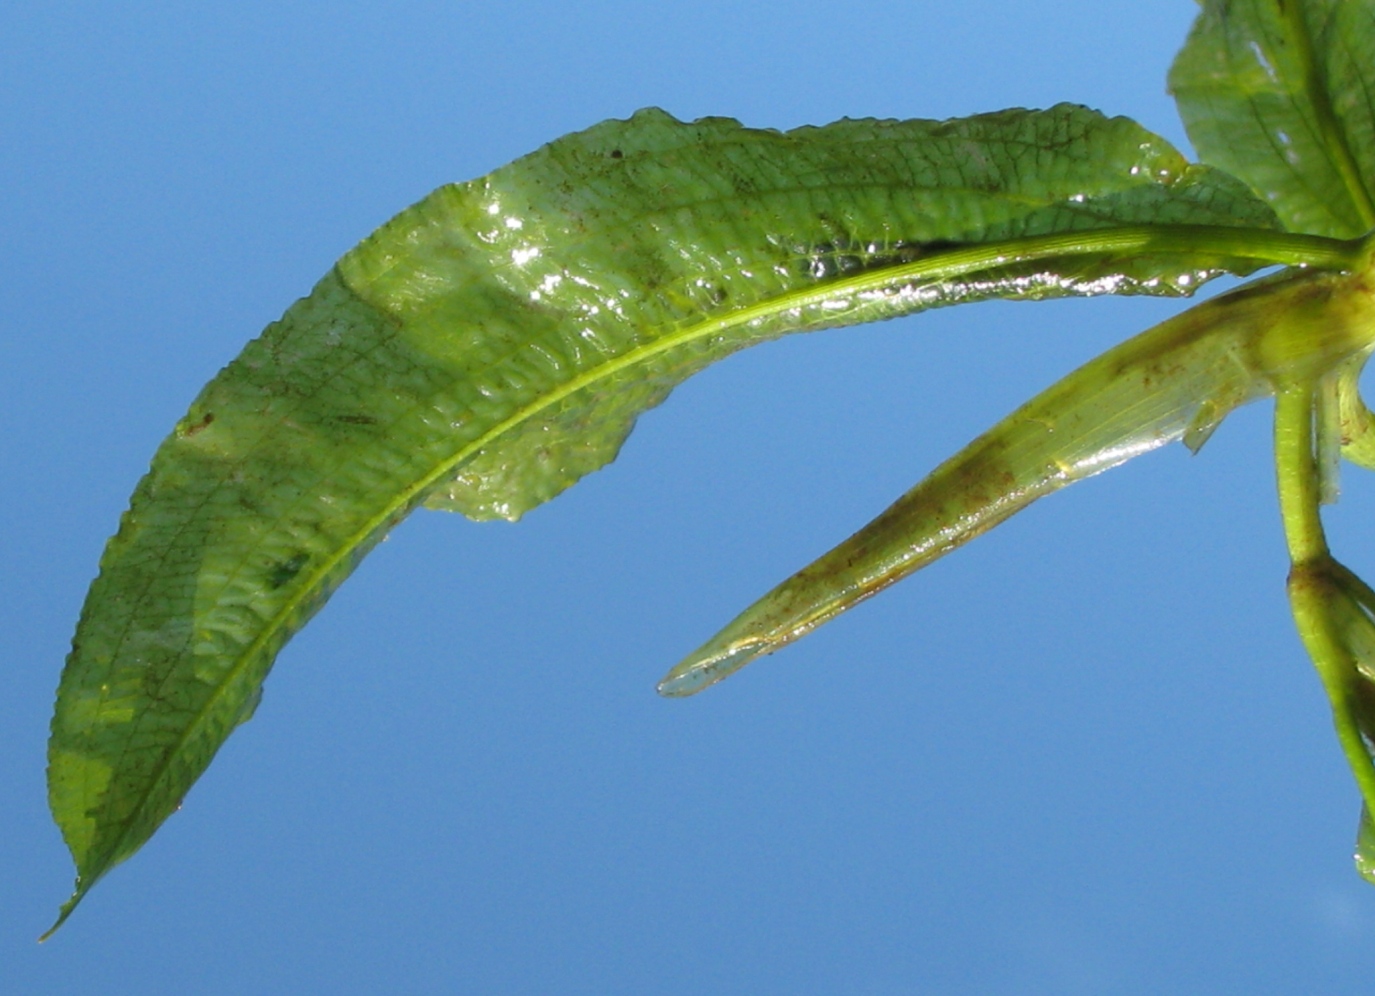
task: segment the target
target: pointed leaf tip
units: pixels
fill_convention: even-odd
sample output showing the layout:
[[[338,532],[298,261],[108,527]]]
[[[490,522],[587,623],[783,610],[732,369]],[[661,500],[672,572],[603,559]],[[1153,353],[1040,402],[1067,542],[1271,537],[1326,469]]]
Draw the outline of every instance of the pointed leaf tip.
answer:
[[[716,638],[676,665],[658,684],[657,691],[661,696],[678,698],[691,696],[727,678],[759,656],[773,649],[768,644],[755,641],[726,646],[725,650],[720,650],[723,640]]]
[[[48,930],[38,938],[38,943],[44,943],[56,933],[64,924],[89,890],[89,886],[83,888],[78,881],[77,887],[71,896],[60,908],[58,917]]]

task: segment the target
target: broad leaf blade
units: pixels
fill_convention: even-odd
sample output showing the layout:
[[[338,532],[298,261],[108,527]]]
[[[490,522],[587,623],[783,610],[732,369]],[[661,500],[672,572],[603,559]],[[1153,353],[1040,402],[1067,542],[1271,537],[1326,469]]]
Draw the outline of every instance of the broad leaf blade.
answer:
[[[1178,439],[1196,451],[1230,411],[1294,381],[1307,382],[1334,363],[1367,349],[1375,337],[1375,313],[1362,278],[1344,273],[1300,272],[1263,280],[1197,306],[1106,352],[1037,396],[942,465],[859,532],[770,591],[671,671],[658,687],[663,695],[689,695],[725,678],[758,657],[776,651],[862,601],[979,536],[1038,499]]]
[[[174,809],[233,728],[250,714],[275,654],[386,531],[422,502],[482,517],[516,517],[612,458],[637,416],[695,370],[745,345],[792,331],[829,327],[991,296],[1031,298],[1076,293],[1185,293],[1223,269],[1244,272],[1265,261],[1220,248],[1190,251],[1188,238],[1156,253],[1152,237],[1076,245],[1077,234],[1143,224],[1274,227],[1274,216],[1235,179],[1187,163],[1168,145],[1130,122],[1063,105],[1046,112],[1013,111],[954,122],[848,121],[784,134],[750,130],[720,118],[684,124],[653,110],[567,137],[478,181],[442,188],[368,238],[209,384],[159,451],[101,561],[62,677],[50,746],[50,804],[78,865],[78,885],[64,917],[104,871],[136,850]]]
[[[412,322],[414,285],[424,280],[444,289],[459,269],[510,259],[495,275],[510,295],[502,300],[503,340],[525,351],[532,327],[553,311],[566,324],[592,319],[590,335],[531,362],[582,367],[715,315],[732,320],[761,305],[779,313],[753,317],[704,350],[699,344],[594,387],[595,407],[578,397],[504,435],[500,444],[469,461],[450,487],[433,492],[426,503],[478,517],[515,518],[613,457],[637,414],[660,401],[677,381],[726,352],[779,334],[885,318],[935,305],[998,297],[1041,297],[1078,293],[1189,293],[1219,271],[1248,272],[1256,264],[1232,258],[1090,258],[983,273],[981,279],[932,283],[917,301],[897,285],[880,294],[868,287],[788,308],[787,295],[962,246],[1139,223],[1274,227],[1275,219],[1244,187],[1222,173],[1189,165],[1177,152],[1133,123],[1064,104],[1047,113],[1006,112],[950,122],[847,121],[783,134],[745,129],[723,118],[683,125],[653,110],[564,138],[524,161],[532,165],[458,208],[441,225],[467,234],[475,254],[440,262],[420,251],[382,277],[342,264],[353,286],[369,285],[368,299]],[[424,316],[438,337],[450,329],[448,313]],[[409,217],[392,224],[410,253]],[[436,197],[416,209],[433,215]]]
[[[1273,206],[1289,230],[1341,238],[1352,238],[1375,226],[1372,179],[1375,173],[1375,9],[1369,3],[1344,0],[1206,0],[1190,35],[1172,67],[1169,82],[1190,136],[1202,159],[1246,181]]]

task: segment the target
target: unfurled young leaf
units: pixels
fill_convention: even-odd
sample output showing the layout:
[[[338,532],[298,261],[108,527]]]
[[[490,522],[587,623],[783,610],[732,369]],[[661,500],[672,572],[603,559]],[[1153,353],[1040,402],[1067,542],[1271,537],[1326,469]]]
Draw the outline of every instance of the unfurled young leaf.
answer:
[[[77,886],[63,919],[106,871],[138,849],[175,808],[233,730],[252,715],[274,657],[387,531],[419,505],[514,520],[613,459],[637,418],[691,374],[743,347],[781,336],[993,298],[1024,300],[1103,293],[1189,295],[1209,279],[1281,263],[1297,267],[1176,317],[1081,368],[973,443],[846,544],[784,584],[671,674],[663,691],[691,693],[998,523],[1038,497],[1177,438],[1196,448],[1234,406],[1277,392],[1291,471],[1313,446],[1336,455],[1338,427],[1366,424],[1354,379],[1372,344],[1364,233],[1374,217],[1364,179],[1375,143],[1363,94],[1367,27],[1345,5],[1256,3],[1208,3],[1171,79],[1206,166],[1195,164],[1134,122],[1068,104],[940,122],[849,120],[780,134],[715,117],[685,124],[653,109],[567,136],[481,179],[441,188],[363,241],[204,389],[155,456],[100,564],[61,680],[49,751],[50,805],[77,864]],[[1317,515],[1316,487],[1285,503],[1287,521]],[[1291,541],[1296,570],[1318,564],[1318,544]],[[1349,678],[1357,652],[1347,648],[1338,669]],[[1295,392],[1309,399],[1300,433]]]

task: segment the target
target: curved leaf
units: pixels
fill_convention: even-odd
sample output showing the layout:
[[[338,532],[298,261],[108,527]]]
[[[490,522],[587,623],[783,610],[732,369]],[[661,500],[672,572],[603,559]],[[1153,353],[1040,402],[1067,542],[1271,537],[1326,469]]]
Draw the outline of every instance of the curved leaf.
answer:
[[[1196,451],[1232,409],[1296,382],[1307,382],[1346,357],[1358,355],[1375,343],[1375,312],[1365,274],[1298,272],[1259,281],[1195,307],[1106,352],[1037,396],[945,463],[855,535],[769,592],[671,671],[660,684],[661,694],[690,695],[797,639],[858,603],[977,537],[1041,497],[1178,439]]]
[[[825,328],[993,296],[1032,298],[1075,293],[1186,293],[1217,272],[1343,253],[1343,248],[1273,233],[1274,216],[1235,179],[1195,165],[1132,122],[1065,105],[1044,112],[1012,111],[953,122],[848,121],[781,134],[712,118],[685,125],[655,110],[566,137],[480,180],[442,188],[367,238],[205,388],[159,451],[100,563],[62,679],[50,745],[50,804],[78,866],[77,890],[62,917],[106,870],[135,851],[173,810],[234,727],[249,716],[275,654],[387,531],[421,502],[481,517],[517,517],[612,458],[637,416],[694,371],[740,347],[791,331]]]
[[[1268,201],[1289,230],[1338,237],[1354,237],[1375,226],[1375,201],[1372,197],[1375,168],[1375,6],[1347,0],[1206,0],[1187,42],[1171,69],[1169,82],[1190,136],[1202,159],[1244,179]]]

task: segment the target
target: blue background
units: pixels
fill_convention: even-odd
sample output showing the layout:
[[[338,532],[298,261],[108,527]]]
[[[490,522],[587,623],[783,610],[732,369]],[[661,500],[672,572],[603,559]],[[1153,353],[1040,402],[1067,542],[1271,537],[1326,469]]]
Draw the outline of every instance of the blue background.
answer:
[[[1163,74],[1196,9],[1192,2],[645,3],[10,3],[0,14],[0,444],[7,515],[0,543],[0,990],[18,993],[1221,993],[1369,993],[1375,968],[1375,896],[1349,862],[1358,805],[1319,690],[1286,614],[1282,544],[1268,458],[1268,404],[1237,412],[1196,459],[1174,446],[1044,501],[976,543],[698,699],[663,701],[652,690],[661,673],[757,595],[861,525],[948,454],[1059,375],[1180,305],[1139,299],[979,305],[764,345],[712,368],[644,418],[617,462],[512,527],[420,512],[395,532],[279,659],[261,706],[154,841],[105,880],[52,942],[34,944],[70,888],[70,863],[45,806],[44,747],[53,690],[96,559],[152,452],[204,381],[371,229],[442,182],[476,177],[566,132],[655,103],[684,118],[717,113],[776,128],[860,115],[941,117],[1070,99],[1131,116],[1182,144]],[[1370,570],[1375,489],[1355,471],[1330,522],[1338,555]]]

